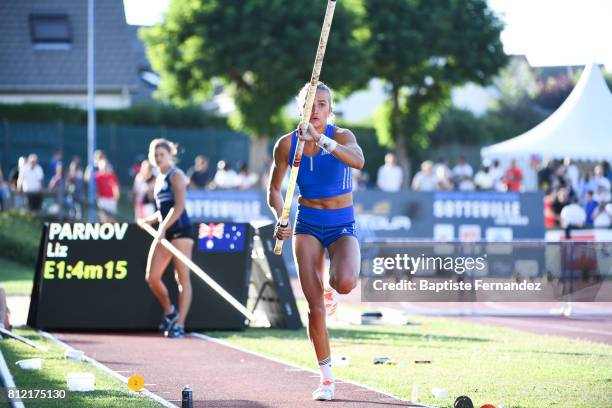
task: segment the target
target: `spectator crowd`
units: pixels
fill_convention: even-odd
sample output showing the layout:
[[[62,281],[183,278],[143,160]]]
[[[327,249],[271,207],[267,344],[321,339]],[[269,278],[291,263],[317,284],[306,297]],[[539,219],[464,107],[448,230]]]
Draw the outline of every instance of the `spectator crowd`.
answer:
[[[424,161],[410,183],[405,183],[404,171],[398,163],[398,159],[394,153],[387,153],[384,158],[384,163],[378,168],[374,185],[372,183],[369,175],[362,170],[352,170],[353,184],[353,191],[367,190],[373,188],[386,192],[397,192],[410,190],[415,191],[450,191],[454,190],[463,191],[530,191],[524,187],[534,184],[532,190],[536,189],[535,173],[532,177],[525,177],[514,160],[509,168],[503,169],[498,160],[492,162],[484,161],[481,169],[475,173],[471,165],[461,156],[455,166],[451,168],[447,159],[441,157],[436,164],[430,160]],[[532,183],[525,179],[533,179]]]
[[[411,188],[415,191],[484,191],[525,192],[541,190],[545,193],[544,204],[544,219],[546,228],[560,227],[568,230],[574,228],[608,228],[612,226],[612,204],[611,195],[612,173],[609,162],[605,161],[589,165],[578,166],[572,159],[538,161],[536,156],[531,158],[528,170],[524,171],[518,166],[516,160],[512,160],[507,168],[503,168],[498,160],[490,161],[484,160],[481,167],[476,173],[464,157],[460,157],[455,166],[451,168],[447,160],[441,157],[436,164],[430,160],[424,161],[412,179]],[[395,192],[402,191],[403,172],[394,155],[390,153],[385,156],[385,163],[378,169],[377,186],[382,191]]]
[[[10,207],[27,208],[32,211],[38,211],[42,209],[44,197],[56,195],[54,203],[70,211],[78,219],[85,199],[85,189],[91,177],[89,169],[83,170],[79,156],[75,156],[66,167],[64,164],[62,152],[58,149],[48,162],[45,170],[35,154],[19,158],[16,166],[11,169],[6,180],[0,169],[0,211]],[[225,160],[220,160],[213,171],[209,166],[209,159],[202,155],[198,155],[186,173],[189,190],[227,190],[231,189],[246,190],[259,187],[260,176],[250,171],[246,163],[238,162],[235,171]],[[100,219],[112,218],[112,214],[116,214],[121,193],[119,178],[103,150],[97,150],[94,154],[94,162],[97,206],[100,211]],[[133,179],[130,195],[136,217],[143,218],[155,212],[155,202],[153,192],[157,170],[148,160],[139,157],[129,171]],[[45,183],[45,174],[50,175],[49,181]]]
[[[612,208],[611,195],[612,173],[609,163],[605,161],[588,166],[575,164],[571,159],[539,161],[533,156],[527,170],[521,169],[513,159],[506,168],[497,160],[485,160],[477,171],[461,156],[452,167],[447,159],[441,158],[436,162],[425,160],[410,182],[404,179],[404,172],[394,153],[387,153],[376,174],[375,189],[387,192],[398,192],[409,189],[416,191],[481,191],[524,192],[540,190],[544,192],[544,218],[546,228],[577,228],[584,227],[607,228],[612,226]],[[44,196],[55,195],[57,204],[67,209],[74,217],[80,217],[86,186],[90,178],[90,172],[83,169],[79,157],[74,157],[65,167],[61,150],[57,150],[45,166],[41,165],[35,154],[19,158],[17,165],[10,171],[6,180],[0,170],[0,210],[10,206],[27,207],[35,212],[41,210]],[[268,175],[251,172],[246,163],[239,162],[233,167],[224,160],[219,160],[214,167],[206,156],[198,155],[185,174],[189,190],[247,190],[265,187]],[[136,217],[145,218],[156,210],[153,192],[156,176],[156,168],[141,155],[130,169],[133,184],[129,194]],[[99,150],[94,153],[95,178],[98,207],[101,211],[101,219],[116,213],[121,192],[119,180],[112,165],[103,151]],[[352,170],[354,191],[370,189],[370,176],[364,171]],[[45,173],[50,175],[49,181],[45,184]]]
[[[83,188],[83,171],[78,157],[73,158],[67,169],[62,165],[62,153],[57,151],[49,162],[46,171],[40,163],[37,154],[19,157],[17,165],[11,169],[6,180],[0,169],[0,209],[5,209],[11,206],[19,208],[26,207],[33,211],[41,210],[44,195],[57,194],[58,203],[66,203],[73,197],[79,197]],[[51,174],[49,181],[45,184],[45,174]],[[14,198],[11,205],[10,197]]]
[[[545,193],[544,204],[544,220],[546,228],[562,227],[568,231],[573,228],[587,227],[592,228],[610,228],[612,224],[612,203],[611,196],[612,174],[609,163],[605,161],[589,167],[580,167],[568,159],[562,161],[551,161],[545,162],[538,173],[538,180],[542,189]]]
[[[431,160],[427,160],[421,163],[420,169],[413,177],[410,186],[413,191],[505,191],[517,192],[535,190],[535,181],[532,189],[519,166],[513,160],[508,168],[503,168],[498,160],[491,161],[485,160],[479,170],[475,173],[472,167],[462,155],[452,169],[447,159],[441,158],[435,163]],[[385,163],[378,169],[377,186],[381,191],[394,192],[401,191],[403,183],[403,171],[397,163],[397,159],[393,153],[388,153],[385,157]]]

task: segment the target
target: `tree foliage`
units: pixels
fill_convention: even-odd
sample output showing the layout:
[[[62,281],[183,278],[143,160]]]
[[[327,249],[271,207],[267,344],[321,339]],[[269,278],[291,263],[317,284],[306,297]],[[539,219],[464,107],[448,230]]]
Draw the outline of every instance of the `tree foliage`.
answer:
[[[502,103],[495,108],[487,112],[481,119],[482,124],[485,137],[482,143],[496,143],[519,135],[533,128],[547,118],[550,114],[544,112],[540,109],[534,108],[534,104],[529,100],[525,100],[520,103],[514,104]]]
[[[541,87],[534,71],[525,58],[519,56],[515,56],[509,60],[508,64],[502,68],[492,81],[494,87],[496,88],[500,95],[499,101],[503,101],[510,105],[516,105],[534,97],[538,92]]]
[[[602,71],[602,73],[607,84],[609,89],[612,91],[612,72],[607,73]]]
[[[369,72],[371,76],[383,79],[388,83],[389,104],[379,110],[377,129],[386,131],[388,142],[395,143],[401,158],[404,148],[422,150],[428,145],[427,133],[436,127],[442,110],[449,106],[450,92],[451,87],[470,81],[484,85],[507,61],[500,39],[502,24],[488,7],[485,0],[365,0],[365,21],[370,33],[368,49],[372,56]]]
[[[153,68],[160,74],[161,82],[158,92],[161,98],[177,104],[199,102],[209,97],[215,84],[222,83],[233,93],[237,107],[237,116],[231,118],[231,123],[258,136],[271,135],[284,126],[282,109],[310,77],[326,3],[309,1],[290,2],[275,0],[226,1],[212,0],[172,0],[164,21],[160,24],[144,30],[142,34]],[[338,1],[321,77],[339,92],[347,92],[364,85],[367,79],[363,63],[365,54],[358,40],[360,16]]]
[[[539,81],[537,91],[532,99],[534,104],[540,108],[548,112],[555,112],[567,98],[577,82],[570,77],[566,75],[557,78],[550,77],[545,81]]]
[[[452,107],[441,114],[441,118],[435,129],[428,133],[428,138],[432,147],[448,145],[455,143],[459,143],[467,145],[475,145],[482,143],[486,140],[486,133],[482,118],[477,117],[469,110]]]

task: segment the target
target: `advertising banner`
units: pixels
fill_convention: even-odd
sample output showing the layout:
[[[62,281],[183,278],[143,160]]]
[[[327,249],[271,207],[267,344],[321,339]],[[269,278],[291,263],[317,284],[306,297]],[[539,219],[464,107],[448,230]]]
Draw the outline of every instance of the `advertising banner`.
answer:
[[[438,241],[511,241],[517,239],[543,239],[545,234],[543,218],[543,195],[539,193],[467,192],[406,192],[390,193],[378,191],[360,191],[354,193],[354,202],[358,235],[361,240],[384,238],[399,238],[432,239]],[[239,222],[249,222],[261,220],[272,220],[272,215],[266,203],[266,193],[262,191],[189,191],[187,197],[187,211],[193,219],[212,219]]]

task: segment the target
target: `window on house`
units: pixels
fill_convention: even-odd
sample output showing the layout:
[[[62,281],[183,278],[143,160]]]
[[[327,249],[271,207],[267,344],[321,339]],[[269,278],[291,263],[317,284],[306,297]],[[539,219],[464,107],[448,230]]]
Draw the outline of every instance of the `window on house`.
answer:
[[[34,49],[50,49],[63,50],[70,49],[72,41],[71,32],[68,16],[64,14],[30,14],[30,29],[32,42]]]

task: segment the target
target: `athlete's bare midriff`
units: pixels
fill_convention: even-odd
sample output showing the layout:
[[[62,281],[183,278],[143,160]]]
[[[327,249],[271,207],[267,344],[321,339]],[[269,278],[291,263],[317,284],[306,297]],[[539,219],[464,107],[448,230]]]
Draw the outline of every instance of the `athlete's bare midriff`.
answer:
[[[335,209],[344,208],[352,206],[353,202],[352,197],[352,193],[348,192],[337,196],[325,198],[314,198],[306,199],[308,198],[299,197],[298,202],[301,205],[312,208],[319,209]]]

